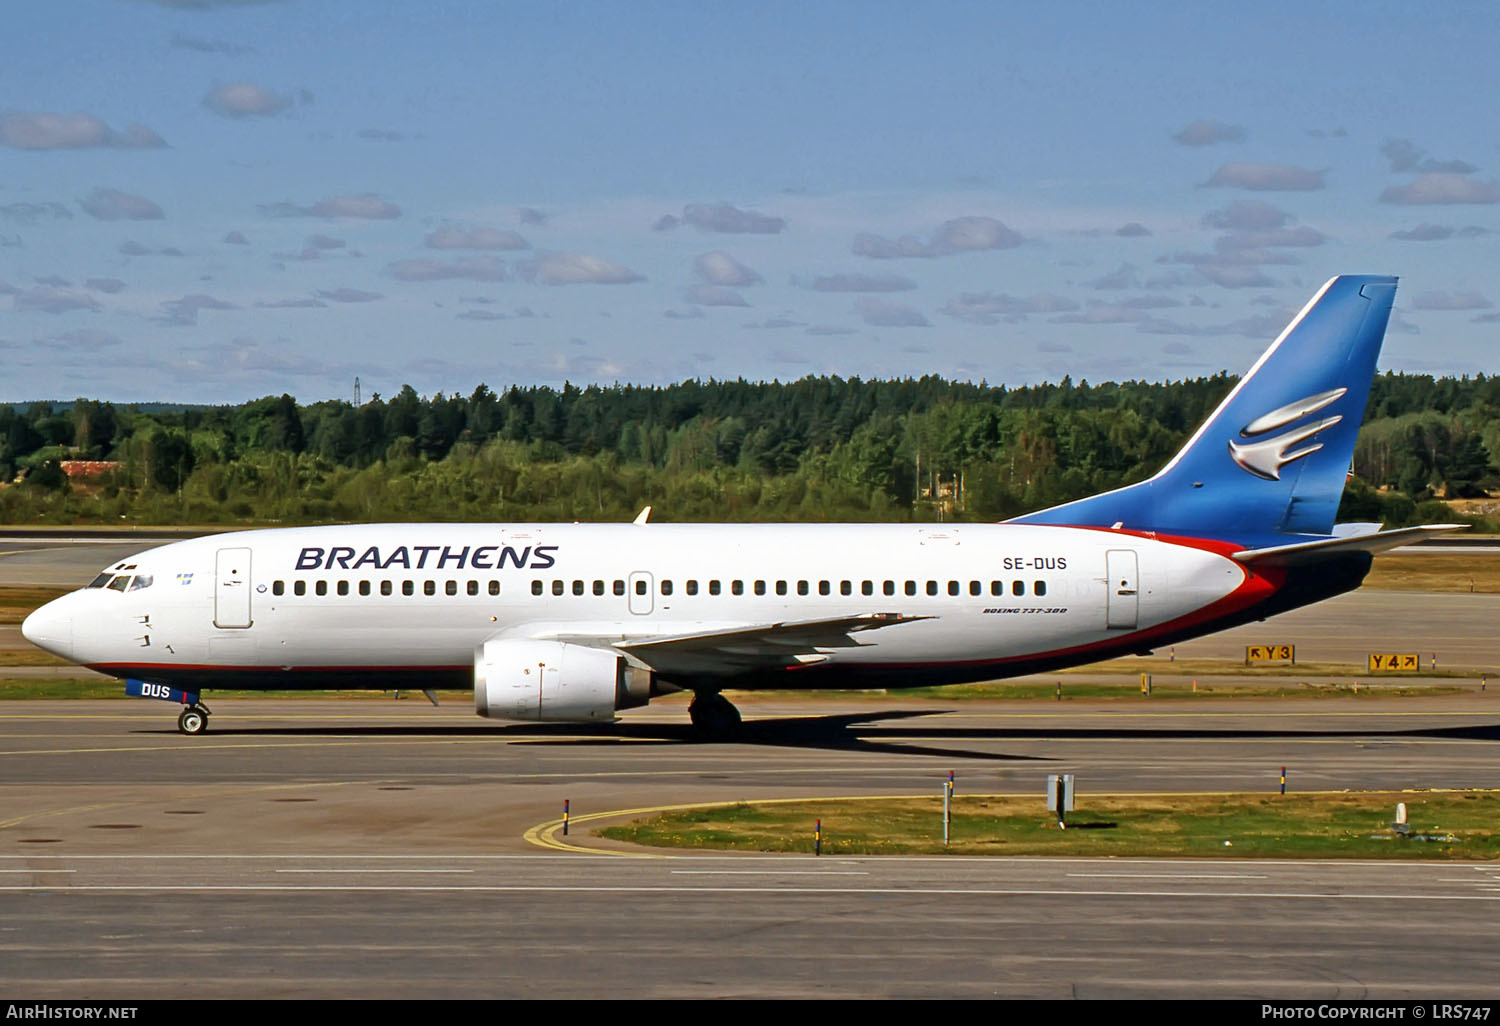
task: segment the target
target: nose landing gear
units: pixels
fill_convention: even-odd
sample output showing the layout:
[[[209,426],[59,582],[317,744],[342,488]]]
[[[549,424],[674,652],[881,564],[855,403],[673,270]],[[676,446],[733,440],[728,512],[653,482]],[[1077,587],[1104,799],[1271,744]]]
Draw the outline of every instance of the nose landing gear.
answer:
[[[167,685],[127,678],[125,685],[126,694],[133,697],[142,697],[172,702],[184,707],[178,718],[178,730],[185,735],[197,735],[206,733],[210,712],[199,700],[199,694]]]
[[[209,710],[201,705],[194,705],[183,710],[178,719],[178,730],[185,735],[198,735],[206,732],[209,718]]]

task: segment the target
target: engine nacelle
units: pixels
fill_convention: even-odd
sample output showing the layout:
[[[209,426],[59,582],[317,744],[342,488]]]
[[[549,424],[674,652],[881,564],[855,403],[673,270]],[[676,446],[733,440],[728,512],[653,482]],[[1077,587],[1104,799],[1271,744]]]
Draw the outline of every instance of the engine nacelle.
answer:
[[[613,720],[615,711],[645,705],[651,696],[651,672],[630,666],[619,653],[563,642],[519,639],[489,641],[475,651],[474,696],[476,714],[484,717],[553,722],[593,722]]]

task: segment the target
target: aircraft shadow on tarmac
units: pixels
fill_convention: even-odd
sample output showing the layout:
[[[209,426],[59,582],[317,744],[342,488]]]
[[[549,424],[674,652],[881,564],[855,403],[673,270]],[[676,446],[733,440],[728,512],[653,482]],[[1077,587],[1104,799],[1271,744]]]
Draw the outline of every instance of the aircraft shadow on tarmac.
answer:
[[[933,716],[935,710],[885,710],[866,713],[759,718],[744,722],[740,735],[731,742],[707,741],[685,722],[630,722],[594,725],[562,724],[475,724],[471,726],[403,724],[333,726],[323,725],[213,728],[215,737],[313,736],[347,738],[372,737],[488,737],[496,740],[557,747],[595,747],[621,744],[672,745],[732,744],[912,755],[934,755],[996,761],[1052,761],[1046,756],[963,749],[963,742],[1048,741],[1345,739],[1377,744],[1423,739],[1444,740],[1500,741],[1500,724],[1472,724],[1395,729],[1321,729],[1093,727],[1084,728],[1046,727],[967,726],[934,720],[920,725],[898,725],[900,721]],[[141,733],[168,733],[165,729]]]

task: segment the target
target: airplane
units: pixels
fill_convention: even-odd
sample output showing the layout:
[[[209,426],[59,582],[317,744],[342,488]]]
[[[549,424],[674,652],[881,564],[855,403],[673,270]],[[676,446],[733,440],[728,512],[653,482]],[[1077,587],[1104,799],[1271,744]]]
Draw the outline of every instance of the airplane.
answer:
[[[87,586],[48,603],[25,618],[22,634],[36,646],[126,682],[127,693],[179,703],[181,732],[203,734],[209,720],[203,689],[469,689],[479,716],[528,721],[599,723],[669,692],[692,691],[690,722],[709,739],[734,737],[741,717],[723,690],[865,688],[952,684],[1017,676],[1136,654],[1294,609],[1358,588],[1378,552],[1463,525],[1433,525],[1386,531],[1380,525],[1334,523],[1396,289],[1395,277],[1344,274],[1322,287],[1165,467],[1148,480],[1000,523],[892,524],[650,524],[648,507],[633,524],[371,524],[252,530],[195,538],[152,549],[106,568]]]

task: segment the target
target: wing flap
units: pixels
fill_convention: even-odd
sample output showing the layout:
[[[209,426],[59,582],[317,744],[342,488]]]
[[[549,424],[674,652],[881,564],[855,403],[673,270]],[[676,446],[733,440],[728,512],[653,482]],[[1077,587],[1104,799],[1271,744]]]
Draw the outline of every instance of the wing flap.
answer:
[[[820,649],[852,647],[860,645],[854,634],[933,617],[886,612],[796,621],[787,621],[614,643],[615,647],[664,674],[701,674],[716,676],[821,662]]]

